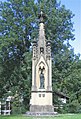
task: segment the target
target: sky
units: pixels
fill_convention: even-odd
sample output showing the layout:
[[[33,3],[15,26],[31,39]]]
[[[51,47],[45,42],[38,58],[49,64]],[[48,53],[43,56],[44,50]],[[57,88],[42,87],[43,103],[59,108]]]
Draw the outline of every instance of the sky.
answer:
[[[57,0],[58,2],[61,1],[61,5],[65,5],[66,9],[70,9],[71,10],[74,15],[75,13],[74,19],[73,17],[72,22],[74,22],[74,27],[72,27],[76,30],[74,32],[75,36],[75,40],[70,42],[70,43],[74,49],[74,53],[76,54],[80,53],[81,55],[81,32],[80,34],[81,30],[81,0]],[[4,1],[3,2],[7,0],[0,0],[0,1]]]
[[[75,13],[74,19],[73,17],[72,22],[74,22],[73,28],[75,29],[74,33],[75,37],[75,40],[71,42],[70,42],[72,46],[74,49],[74,53],[76,54],[80,53],[81,55],[81,0],[58,0],[56,1],[61,1],[61,6],[62,4],[65,5],[66,9],[70,9],[71,10],[74,15]]]

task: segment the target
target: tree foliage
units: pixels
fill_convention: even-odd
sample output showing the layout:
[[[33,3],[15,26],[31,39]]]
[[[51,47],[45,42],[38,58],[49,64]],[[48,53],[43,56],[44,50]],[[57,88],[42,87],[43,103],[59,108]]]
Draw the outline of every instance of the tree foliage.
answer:
[[[80,102],[81,98],[80,93],[81,95],[81,80],[80,82],[81,76],[81,62],[78,55],[75,55],[73,50],[70,44],[70,40],[74,40],[74,36],[73,31],[74,31],[73,26],[72,19],[74,15],[73,15],[71,11],[66,9],[64,5],[60,5],[56,0],[9,0],[6,2],[1,2],[0,5],[0,97],[3,97],[9,95],[9,91],[11,91],[11,96],[15,96],[17,91],[20,97],[23,97],[23,104],[27,110],[29,106],[30,93],[31,89],[31,69],[32,45],[32,41],[33,39],[38,37],[38,27],[39,29],[38,13],[42,10],[46,15],[45,24],[45,28],[46,38],[51,40],[52,42],[52,62],[53,66],[52,67],[53,91],[58,91],[62,92],[66,94],[70,97],[70,102],[68,106],[68,107],[69,111],[74,112],[78,111],[77,105],[81,105]],[[71,105],[75,105],[73,108],[69,108]],[[74,111],[75,106],[77,107],[75,109]],[[74,104],[77,102],[76,105]]]

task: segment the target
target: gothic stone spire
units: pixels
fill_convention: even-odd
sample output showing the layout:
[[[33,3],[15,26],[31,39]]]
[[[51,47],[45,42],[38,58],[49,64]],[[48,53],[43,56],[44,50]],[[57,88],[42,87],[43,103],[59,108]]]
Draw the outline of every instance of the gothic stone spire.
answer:
[[[41,13],[39,15],[40,22],[39,27],[39,32],[38,43],[39,55],[41,53],[45,54],[46,41],[44,40],[46,40],[45,37],[44,22],[44,20],[45,16],[43,12],[41,10]]]
[[[33,50],[32,67],[32,88],[31,95],[30,106],[30,110],[31,112],[35,112],[36,115],[36,112],[43,113],[47,113],[47,115],[49,111],[50,115],[54,110],[54,108],[52,102],[52,72],[51,51],[50,41],[48,39],[47,41],[45,37],[44,22],[44,18],[45,16],[41,10],[41,13],[39,15],[40,20],[39,27],[39,34],[38,41],[34,40],[33,43]]]

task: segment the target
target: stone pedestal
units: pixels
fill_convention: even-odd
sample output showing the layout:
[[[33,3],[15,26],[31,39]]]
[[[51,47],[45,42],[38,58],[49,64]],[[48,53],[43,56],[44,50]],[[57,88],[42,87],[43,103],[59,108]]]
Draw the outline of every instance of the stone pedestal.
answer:
[[[54,112],[54,107],[51,105],[44,105],[46,106],[42,105],[31,105],[30,108],[30,112],[35,112],[46,113],[50,112],[48,113]]]
[[[30,110],[30,112],[42,112],[40,113],[45,112],[45,113],[48,112],[54,112],[54,108],[52,104],[52,91],[44,91],[43,89],[43,92],[41,88],[40,91],[32,91],[31,96]]]

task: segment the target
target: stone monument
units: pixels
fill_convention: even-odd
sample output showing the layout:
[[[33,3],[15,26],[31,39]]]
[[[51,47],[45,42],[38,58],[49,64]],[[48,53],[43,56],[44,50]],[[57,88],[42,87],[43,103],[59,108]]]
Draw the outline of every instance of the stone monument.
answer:
[[[44,18],[45,16],[41,10],[41,13],[39,15],[40,22],[39,23],[39,33],[38,40],[35,40],[34,38],[33,45],[33,50],[32,67],[32,89],[31,93],[30,106],[30,112],[38,112],[42,113],[41,112],[45,113],[50,112],[48,113],[53,112],[54,112],[54,108],[52,102],[52,70],[51,53],[51,44],[50,40],[46,40],[45,36],[44,25]]]

